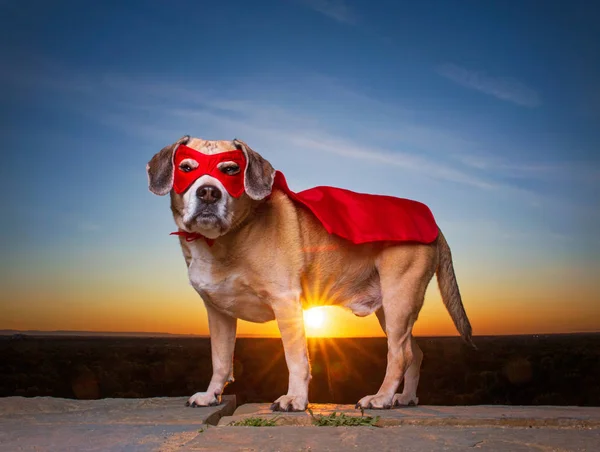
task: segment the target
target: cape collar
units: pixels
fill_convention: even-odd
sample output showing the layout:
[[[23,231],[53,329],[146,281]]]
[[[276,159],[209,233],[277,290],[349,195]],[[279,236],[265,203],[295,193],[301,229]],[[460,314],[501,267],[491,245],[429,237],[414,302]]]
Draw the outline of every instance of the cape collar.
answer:
[[[204,239],[208,246],[212,247],[216,239],[212,239],[208,238],[201,234],[196,232],[189,232],[179,229],[178,231],[170,233],[169,235],[175,235],[183,237],[187,242],[192,242],[199,239]],[[242,226],[248,222],[248,216],[242,222],[234,225],[230,230],[230,232],[240,228]],[[271,194],[264,198],[265,202],[271,198]]]
[[[189,232],[181,230],[178,230],[178,231],[170,233],[170,235],[175,235],[183,237],[187,242],[192,242],[199,239],[204,239],[208,246],[213,246],[215,239],[210,239],[199,233],[193,232]]]

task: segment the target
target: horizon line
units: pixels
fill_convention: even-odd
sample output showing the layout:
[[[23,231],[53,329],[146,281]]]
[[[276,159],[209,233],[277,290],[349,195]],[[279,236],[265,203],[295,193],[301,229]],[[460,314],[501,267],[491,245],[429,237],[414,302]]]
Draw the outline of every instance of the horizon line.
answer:
[[[35,336],[46,336],[44,335],[59,336],[94,337],[100,336],[123,337],[151,337],[210,338],[210,334],[178,333],[152,332],[87,331],[83,330],[24,330],[4,329],[0,331],[0,336],[9,336],[17,334]],[[535,336],[596,334],[600,334],[600,330],[593,330],[589,331],[561,332],[512,333],[500,334],[489,334],[473,335],[474,338],[496,337]],[[385,335],[379,336],[307,336],[307,339],[342,339],[346,338],[350,339],[355,338],[385,338]],[[248,334],[239,334],[236,338],[249,338],[280,339],[280,336],[274,335]],[[417,338],[461,338],[459,334],[449,335],[413,335]]]

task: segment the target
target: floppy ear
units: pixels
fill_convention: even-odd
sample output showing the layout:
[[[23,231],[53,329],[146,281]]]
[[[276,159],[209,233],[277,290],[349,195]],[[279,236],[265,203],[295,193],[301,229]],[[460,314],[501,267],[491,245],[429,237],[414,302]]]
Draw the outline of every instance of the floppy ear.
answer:
[[[244,182],[245,190],[249,197],[255,200],[261,200],[271,194],[272,187],[275,175],[275,171],[271,164],[256,152],[251,149],[246,143],[234,138],[233,142],[236,148],[244,152],[247,162],[245,173]]]
[[[149,190],[153,193],[160,196],[166,195],[172,189],[174,176],[173,167],[173,160],[174,152],[180,144],[187,144],[190,139],[190,135],[185,135],[174,143],[164,148],[152,157],[146,168],[148,176],[149,186]]]

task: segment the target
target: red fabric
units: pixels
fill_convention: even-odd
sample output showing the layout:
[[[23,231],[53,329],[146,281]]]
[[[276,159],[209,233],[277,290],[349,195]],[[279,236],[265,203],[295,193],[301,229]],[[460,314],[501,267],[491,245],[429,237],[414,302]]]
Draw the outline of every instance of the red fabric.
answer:
[[[324,186],[319,186],[296,193],[290,190],[283,174],[276,170],[273,188],[282,191],[295,202],[309,209],[323,225],[327,231],[357,244],[372,242],[409,242],[430,243],[437,239],[438,227],[430,210],[426,205],[416,201],[388,196],[357,193],[346,189]],[[175,182],[180,181],[176,193],[184,192],[201,174],[210,174],[218,178],[228,190],[233,189],[232,196],[240,197],[244,190],[244,173],[246,161],[241,151],[233,151],[209,156],[180,145],[175,156]],[[217,162],[226,161],[234,161],[240,165],[240,174],[233,176],[227,176],[216,169]],[[178,170],[178,163],[187,157],[196,159],[200,165],[196,170],[186,173]],[[209,239],[198,233],[191,233],[181,230],[170,234],[184,236],[187,242],[203,238],[211,247],[215,239]],[[242,177],[226,185],[227,178],[241,176]]]
[[[199,233],[193,232],[189,232],[181,230],[178,230],[180,231],[170,233],[170,235],[175,235],[184,237],[187,242],[190,242],[203,238],[209,246],[213,246],[215,239],[210,239],[206,237]]]
[[[203,175],[209,175],[214,177],[220,181],[231,196],[238,198],[244,193],[244,176],[246,165],[246,159],[242,151],[236,150],[210,155],[205,154],[197,151],[184,145],[179,145],[175,152],[174,161],[174,181],[173,186],[176,193],[180,194],[186,191],[194,181]],[[231,161],[237,163],[241,170],[235,175],[229,175],[220,171],[217,166],[220,162]],[[188,172],[183,171],[180,167],[181,162],[187,158],[195,160],[198,164],[196,168]]]
[[[381,195],[363,194],[333,187],[319,186],[295,193],[290,190],[283,174],[277,170],[273,187],[283,191],[293,200],[311,210],[329,233],[337,235],[356,244],[385,241],[394,242],[410,242],[431,243],[438,237],[438,227],[432,214],[427,206],[417,201]]]

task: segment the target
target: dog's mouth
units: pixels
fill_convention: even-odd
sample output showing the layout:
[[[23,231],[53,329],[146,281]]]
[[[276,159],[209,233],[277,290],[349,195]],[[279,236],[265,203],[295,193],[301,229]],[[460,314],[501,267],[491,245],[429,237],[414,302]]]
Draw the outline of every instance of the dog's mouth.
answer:
[[[218,220],[218,217],[216,213],[209,211],[202,211],[195,215],[194,218],[200,218],[198,219],[207,218],[217,218]]]
[[[203,209],[190,218],[185,224],[190,229],[198,228],[205,229],[213,229],[221,226],[222,221],[220,217],[214,212],[207,209]]]

